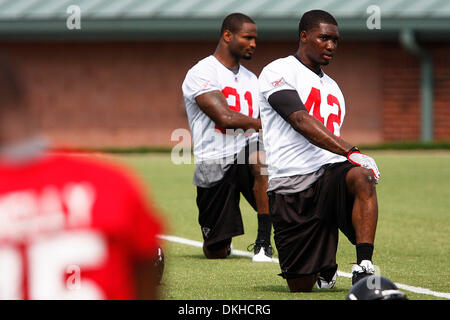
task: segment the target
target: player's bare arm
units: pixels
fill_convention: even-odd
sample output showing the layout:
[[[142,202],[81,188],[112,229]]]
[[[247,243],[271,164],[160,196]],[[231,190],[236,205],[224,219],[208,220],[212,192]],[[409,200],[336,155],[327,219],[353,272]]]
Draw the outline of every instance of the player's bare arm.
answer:
[[[298,132],[301,134],[313,144],[319,147],[340,155],[346,156],[353,146],[336,136],[331,132],[317,119],[309,114],[306,107],[301,100],[296,90],[282,90],[272,94],[268,99],[268,101],[274,110]]]
[[[287,120],[295,130],[302,134],[307,139],[313,144],[319,147],[340,155],[346,156],[353,146],[333,134],[317,119],[312,116],[305,110],[301,110],[291,114]]]
[[[261,129],[261,123],[260,119],[255,119],[230,109],[225,97],[219,90],[208,92],[196,97],[196,101],[201,110],[207,115],[219,126],[225,129],[243,129],[244,131],[251,129],[257,131]]]
[[[380,176],[379,171],[374,160],[370,157],[360,153],[358,149],[335,135],[331,132],[317,119],[309,114],[306,107],[301,100],[296,90],[281,90],[272,94],[268,99],[269,103],[275,111],[297,131],[301,134],[310,142],[316,146],[334,153],[347,157],[349,161],[362,167],[371,170],[375,178],[376,184]]]
[[[346,157],[353,163],[370,170],[375,178],[374,182],[377,183],[380,176],[380,173],[374,160],[370,157],[359,152],[359,150],[355,147],[331,133],[319,120],[312,116],[305,110],[301,110],[291,114],[287,119],[293,128],[300,133],[313,144],[329,151]]]

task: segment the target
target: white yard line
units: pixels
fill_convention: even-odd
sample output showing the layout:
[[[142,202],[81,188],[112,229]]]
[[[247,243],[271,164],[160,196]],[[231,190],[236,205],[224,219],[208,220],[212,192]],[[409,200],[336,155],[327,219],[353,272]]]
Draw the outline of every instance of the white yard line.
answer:
[[[450,299],[450,293],[440,292],[433,291],[429,289],[418,287],[406,285],[405,284],[395,283],[399,289],[400,289],[420,294],[430,295],[436,297]],[[175,236],[165,235],[159,235],[160,238],[168,241],[196,247],[202,247],[203,243],[198,241],[187,239]],[[250,259],[254,255],[250,252],[232,249],[232,254],[238,256],[249,257]],[[347,277],[345,278],[350,278],[353,276],[349,273],[343,272],[338,270],[338,276]],[[272,262],[279,263],[279,260],[276,258],[272,258]]]

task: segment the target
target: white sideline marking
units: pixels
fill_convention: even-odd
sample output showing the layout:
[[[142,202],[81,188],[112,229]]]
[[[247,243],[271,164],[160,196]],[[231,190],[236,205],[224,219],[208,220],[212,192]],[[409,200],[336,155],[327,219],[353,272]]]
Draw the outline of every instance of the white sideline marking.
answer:
[[[429,295],[442,298],[450,299],[450,293],[440,292],[436,292],[429,289],[419,287],[411,286],[403,284],[395,283],[399,289],[401,289],[415,293]],[[175,236],[165,235],[159,235],[158,237],[167,241],[174,242],[201,248],[204,243],[197,241],[183,238]],[[239,256],[249,257],[249,258],[253,257],[253,253],[234,249],[230,253]],[[345,278],[350,278],[353,276],[349,273],[343,272],[338,270],[338,276],[347,277]],[[272,262],[279,263],[279,260],[276,258],[272,258]]]

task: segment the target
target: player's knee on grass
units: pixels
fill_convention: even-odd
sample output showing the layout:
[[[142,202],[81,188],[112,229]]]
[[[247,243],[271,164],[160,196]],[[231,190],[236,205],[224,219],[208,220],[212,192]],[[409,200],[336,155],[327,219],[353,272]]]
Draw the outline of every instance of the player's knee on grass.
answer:
[[[206,258],[211,259],[223,259],[229,256],[231,252],[231,239],[226,239],[221,241],[220,241],[207,246],[203,243],[203,251]]]
[[[291,292],[311,292],[317,279],[318,274],[312,274],[314,275],[298,276],[300,277],[286,279],[289,288]]]

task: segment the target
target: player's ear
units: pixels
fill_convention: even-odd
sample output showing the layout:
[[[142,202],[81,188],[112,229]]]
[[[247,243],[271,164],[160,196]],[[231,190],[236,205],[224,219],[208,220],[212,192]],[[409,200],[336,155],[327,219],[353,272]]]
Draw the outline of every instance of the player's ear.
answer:
[[[225,42],[229,43],[232,39],[233,38],[233,34],[230,30],[226,29],[223,34],[222,37],[223,38]]]
[[[301,31],[299,36],[301,44],[302,43],[306,43],[308,38],[308,34],[307,31],[303,30],[304,31]]]

